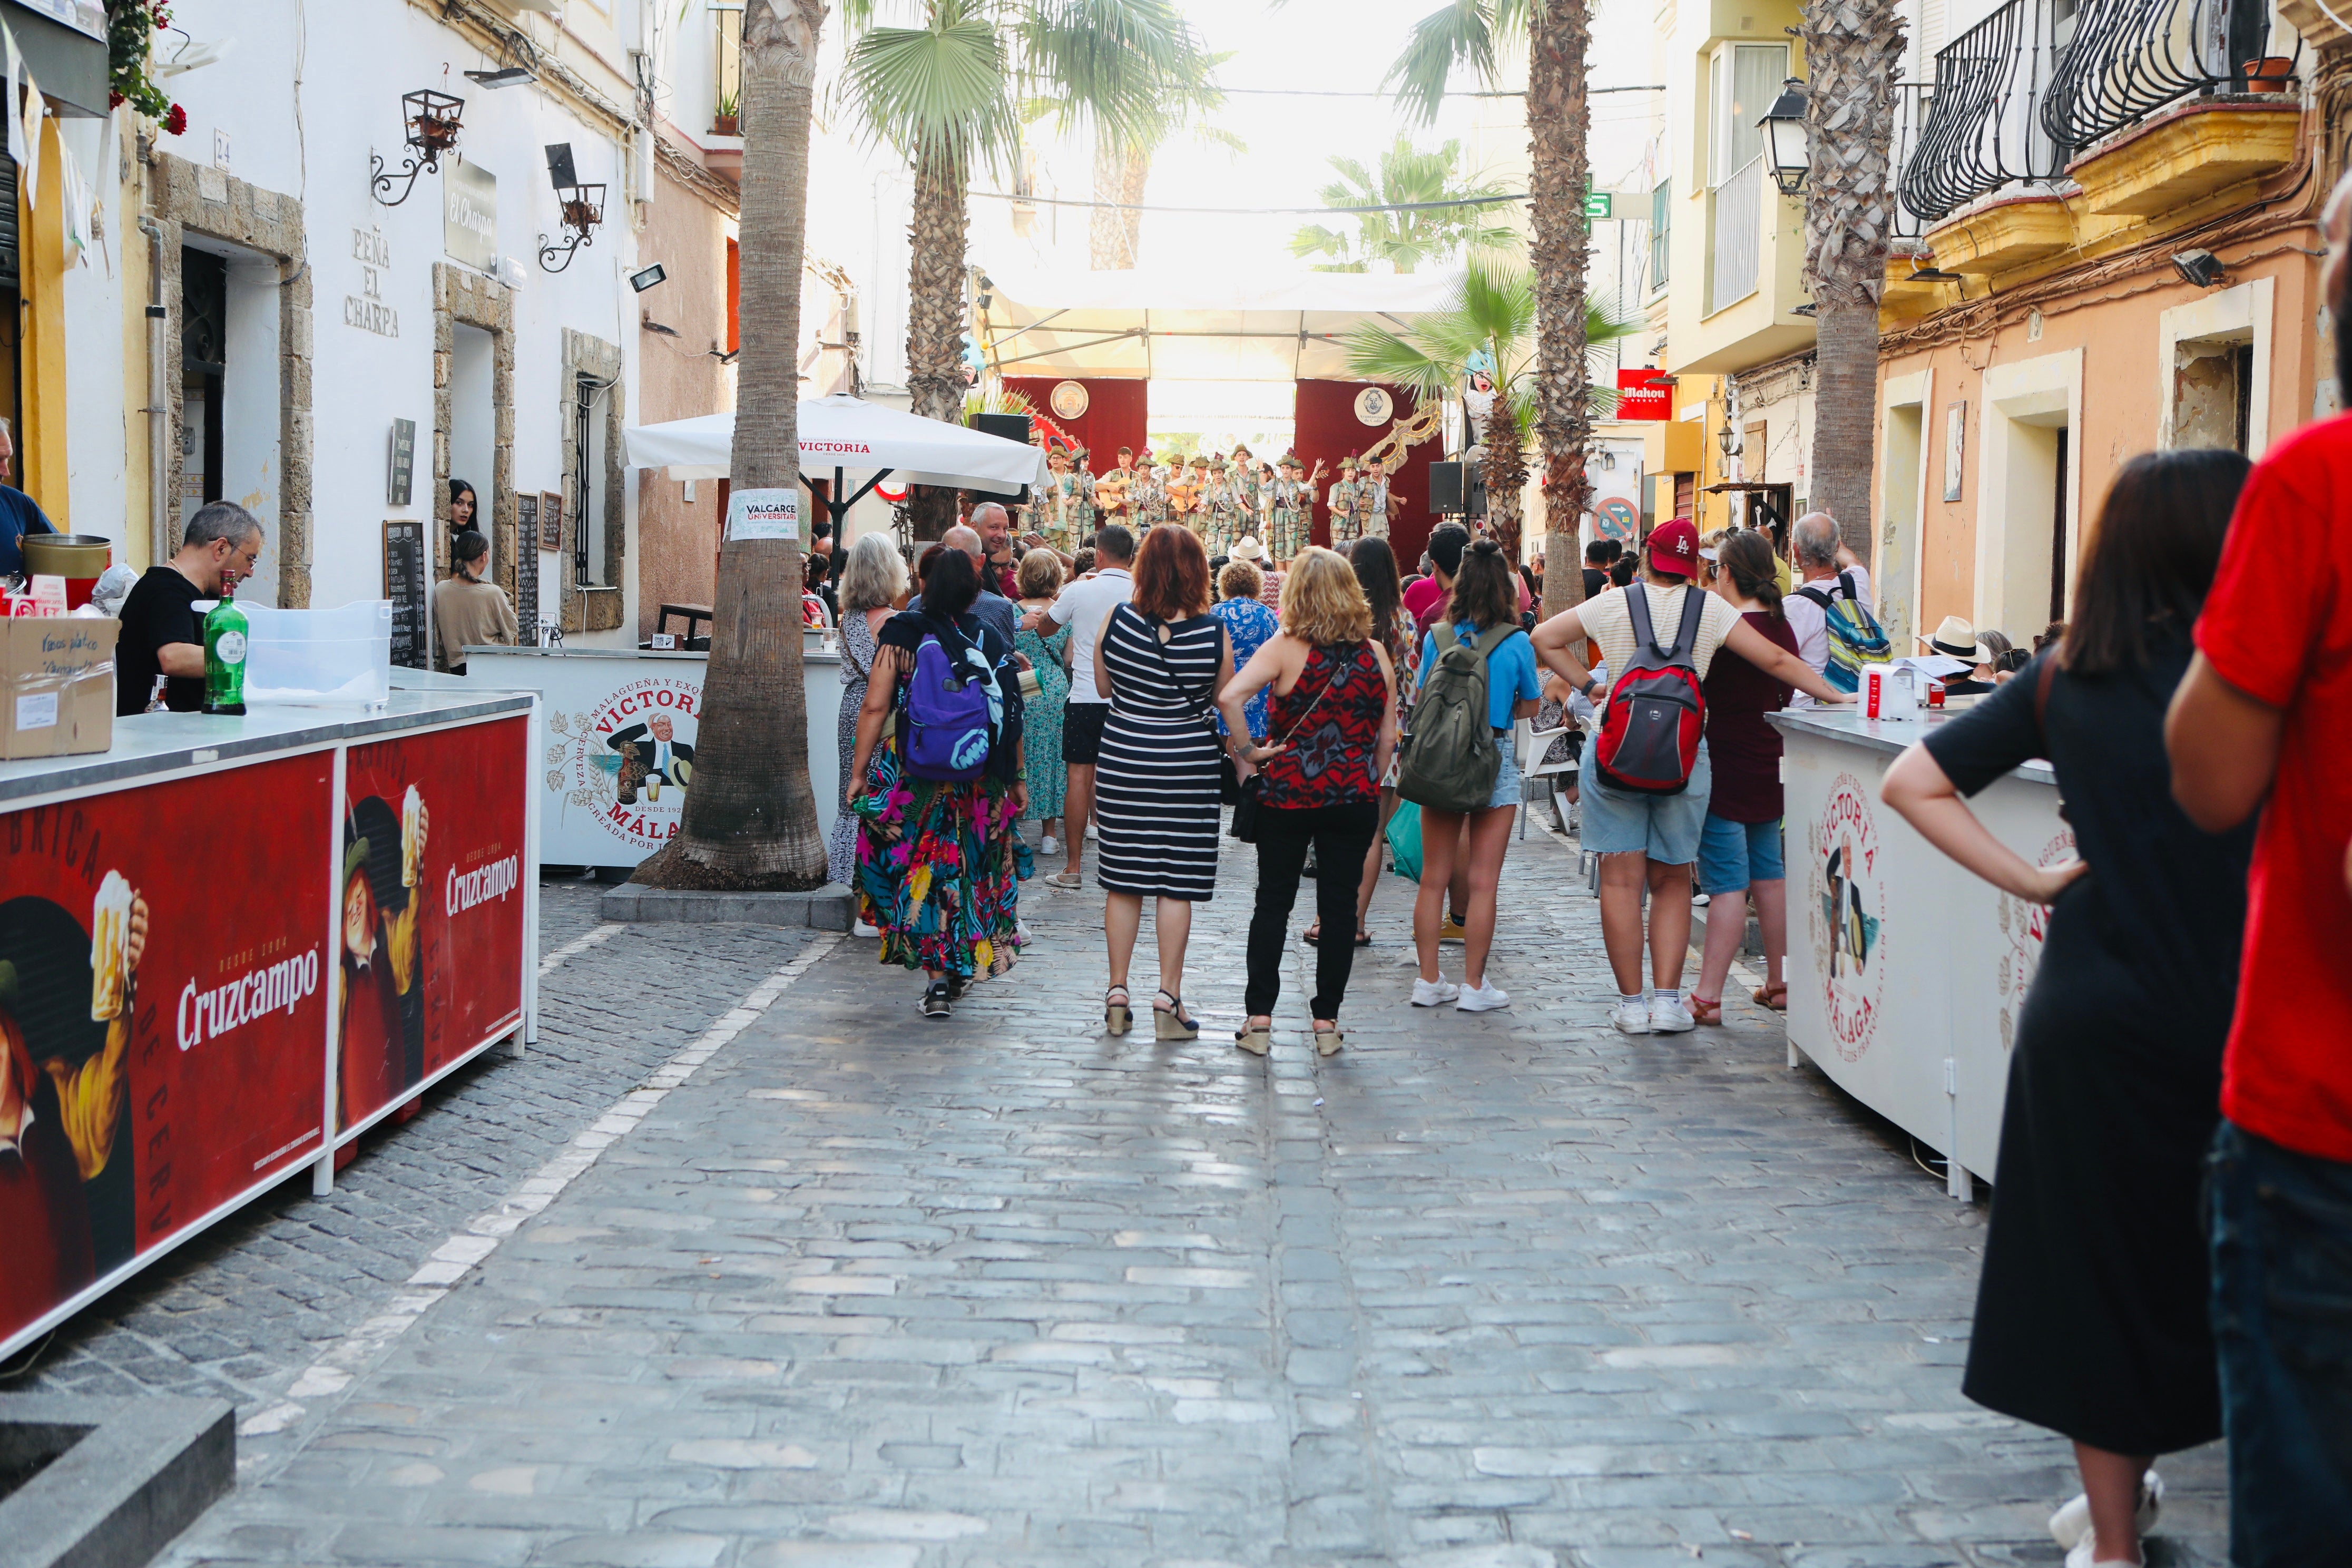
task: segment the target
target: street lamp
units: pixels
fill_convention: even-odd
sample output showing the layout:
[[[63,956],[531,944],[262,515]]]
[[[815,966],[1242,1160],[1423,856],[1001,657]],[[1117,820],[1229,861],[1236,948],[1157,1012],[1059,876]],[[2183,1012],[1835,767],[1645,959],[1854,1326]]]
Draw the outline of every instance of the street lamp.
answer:
[[[1732,457],[1740,455],[1744,450],[1744,443],[1733,426],[1727,407],[1724,421],[1718,432],[1718,444],[1727,467]]]
[[[1775,183],[1785,196],[1802,194],[1809,172],[1808,139],[1805,122],[1807,101],[1803,81],[1797,78],[1785,79],[1781,92],[1758,123],[1765,137],[1767,155]]]

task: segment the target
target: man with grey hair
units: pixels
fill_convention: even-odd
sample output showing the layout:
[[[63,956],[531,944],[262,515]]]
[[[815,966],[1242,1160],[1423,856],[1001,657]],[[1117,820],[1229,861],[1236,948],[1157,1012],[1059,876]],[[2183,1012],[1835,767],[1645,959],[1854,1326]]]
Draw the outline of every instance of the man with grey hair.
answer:
[[[946,531],[939,542],[947,548],[961,550],[971,558],[981,573],[982,589],[971,612],[1000,634],[1007,649],[1013,646],[1020,618],[1014,603],[992,587],[981,533],[972,527],[958,524]],[[922,607],[919,593],[908,602],[908,610],[918,611]]]
[[[1789,626],[1798,639],[1798,654],[1816,673],[1825,672],[1830,655],[1826,602],[1849,595],[1866,612],[1874,613],[1871,580],[1867,569],[1844,543],[1836,520],[1825,512],[1813,511],[1799,519],[1791,531],[1791,550],[1800,582],[1796,591],[1784,596],[1782,608]],[[1811,706],[1814,699],[1800,690],[1792,697],[1791,707]]]
[[[116,659],[118,715],[136,714],[146,709],[159,677],[165,681],[165,704],[173,711],[197,711],[203,704],[205,674],[201,620],[194,608],[198,600],[214,598],[252,572],[263,543],[261,524],[247,511],[233,502],[215,501],[200,509],[185,524],[183,545],[167,563],[149,568],[123,600]]]
[[[20,542],[26,533],[55,533],[58,531],[34,500],[12,483],[0,483],[0,577],[24,573]],[[0,480],[8,480],[13,473],[15,452],[13,428],[9,420],[0,416]]]

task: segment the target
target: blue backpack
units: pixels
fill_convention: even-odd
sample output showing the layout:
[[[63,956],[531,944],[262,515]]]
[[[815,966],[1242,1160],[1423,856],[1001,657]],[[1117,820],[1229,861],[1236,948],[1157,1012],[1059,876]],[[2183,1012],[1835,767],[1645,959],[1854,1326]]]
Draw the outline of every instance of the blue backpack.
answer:
[[[952,649],[936,631],[927,631],[917,651],[914,670],[905,690],[902,734],[907,769],[912,776],[937,781],[967,782],[979,777],[987,766],[1003,709],[998,679],[980,649],[957,634]]]

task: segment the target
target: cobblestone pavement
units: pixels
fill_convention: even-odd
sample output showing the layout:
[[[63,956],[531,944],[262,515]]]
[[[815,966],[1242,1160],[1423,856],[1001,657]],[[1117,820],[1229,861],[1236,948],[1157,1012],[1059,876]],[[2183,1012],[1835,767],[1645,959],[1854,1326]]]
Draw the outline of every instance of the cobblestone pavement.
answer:
[[[307,1172],[212,1228],[66,1324],[25,1375],[0,1382],[0,1391],[121,1395],[156,1392],[229,1400],[244,1414],[271,1405],[323,1350],[360,1326],[452,1231],[500,1197],[805,942],[807,933],[755,928],[649,927],[588,949],[543,977],[541,1040],[520,1059],[495,1048],[429,1091],[419,1118],[368,1135],[329,1198],[311,1197]],[[582,880],[542,885],[541,952],[550,953],[596,927],[596,887]],[[243,1451],[252,1458],[262,1434],[247,1434]]]
[[[1595,915],[1565,846],[1535,834],[1512,850],[1496,975],[1516,1005],[1483,1017],[1410,1009],[1403,884],[1387,884],[1346,1013],[1351,1048],[1318,1064],[1294,987],[1270,1063],[1234,1052],[1249,852],[1231,846],[1223,897],[1202,912],[1188,984],[1206,1026],[1196,1044],[1099,1035],[1099,900],[1073,894],[1024,900],[1038,940],[1015,976],[979,988],[947,1026],[919,1019],[913,985],[851,941],[752,991],[793,949],[775,935],[722,986],[720,950],[762,939],[721,929],[634,931],[586,954],[548,1022],[602,1040],[694,1014],[741,1033],[595,1126],[601,1148],[504,1241],[442,1250],[444,1294],[176,1546],[170,1563],[604,1563],[647,1568],[1627,1568],[1688,1562],[1824,1568],[2057,1563],[2042,1521],[2070,1485],[2063,1444],[1969,1406],[1957,1390],[1985,1216],[1916,1169],[1906,1142],[1808,1069],[1786,1070],[1775,1022],[1738,1002],[1729,1029],[1631,1040],[1608,1031]],[[2220,1561],[2220,1465],[2212,1449],[2173,1461],[2166,1563]],[[483,1129],[480,1167],[418,1238],[548,1153],[550,1141],[510,1151],[513,1123]],[[463,1111],[471,1086],[385,1142],[385,1152]],[[346,1268],[341,1294],[406,1275]],[[256,1228],[316,1224],[301,1199]],[[563,1102],[592,1109],[610,1072]]]

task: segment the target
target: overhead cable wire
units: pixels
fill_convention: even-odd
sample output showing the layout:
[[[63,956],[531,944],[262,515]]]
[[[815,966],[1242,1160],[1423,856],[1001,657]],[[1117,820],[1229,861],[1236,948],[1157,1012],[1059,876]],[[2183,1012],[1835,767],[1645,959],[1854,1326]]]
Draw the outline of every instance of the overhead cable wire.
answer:
[[[1529,200],[1524,193],[1426,202],[1333,206],[1313,205],[1241,208],[1223,207],[1151,205],[1074,199],[972,190],[968,195],[1045,205],[1171,214],[1226,216],[1357,214],[1423,211],[1516,203]]]

